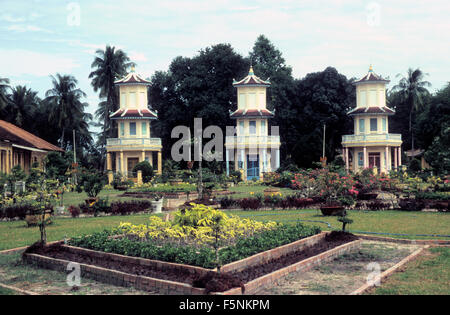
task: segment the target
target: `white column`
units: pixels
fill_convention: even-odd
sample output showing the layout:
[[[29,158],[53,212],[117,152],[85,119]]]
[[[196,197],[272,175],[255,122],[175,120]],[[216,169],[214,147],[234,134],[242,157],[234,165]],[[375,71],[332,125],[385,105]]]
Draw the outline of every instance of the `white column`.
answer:
[[[229,151],[230,150],[226,149],[226,173],[228,177],[229,175]]]
[[[277,170],[280,166],[280,151],[278,148],[276,151],[276,168]]]
[[[401,152],[401,147],[402,146],[398,147],[398,162],[399,166],[402,165],[401,155],[402,157]]]
[[[363,167],[364,169],[368,167],[368,162],[367,149],[365,146],[363,149]]]
[[[349,172],[349,148],[344,148],[344,152],[345,166],[347,172]]]
[[[397,170],[398,168],[398,147],[394,147],[394,169]]]
[[[266,172],[267,170],[267,152],[266,148],[264,148],[262,149],[263,163],[263,172]]]
[[[389,152],[389,148],[387,145],[385,148],[385,160],[386,166],[385,164],[386,172],[389,172],[390,170],[390,168],[391,164],[390,166]]]

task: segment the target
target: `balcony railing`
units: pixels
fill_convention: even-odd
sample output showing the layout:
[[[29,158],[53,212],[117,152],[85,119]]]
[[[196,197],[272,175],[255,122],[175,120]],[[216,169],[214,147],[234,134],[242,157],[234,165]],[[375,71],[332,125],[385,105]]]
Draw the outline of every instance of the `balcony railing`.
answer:
[[[248,135],[250,136],[226,136],[225,143],[226,146],[267,146],[269,147],[273,145],[278,146],[280,145],[280,137],[278,136],[252,136]]]
[[[111,139],[107,139],[107,146],[154,146],[159,147],[163,144],[162,143],[160,138],[109,138]]]
[[[401,142],[402,140],[401,134],[391,134],[387,133],[385,134],[375,134],[353,135],[346,135],[342,136],[342,142],[345,143],[350,143],[369,142],[385,141],[394,142]]]

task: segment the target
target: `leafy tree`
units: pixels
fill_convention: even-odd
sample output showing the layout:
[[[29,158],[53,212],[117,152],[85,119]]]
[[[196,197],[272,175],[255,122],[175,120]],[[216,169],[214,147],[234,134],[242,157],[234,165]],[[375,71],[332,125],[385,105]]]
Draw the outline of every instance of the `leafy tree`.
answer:
[[[413,115],[414,111],[419,111],[423,107],[424,103],[424,98],[430,94],[426,87],[432,86],[429,82],[423,80],[426,74],[419,69],[415,69],[409,68],[406,76],[401,78],[398,84],[393,87],[393,91],[398,91],[401,100],[405,102],[409,107],[409,132],[411,136],[411,147],[414,151],[414,146],[413,119]],[[401,76],[399,73],[397,77]]]
[[[324,71],[307,74],[305,78],[296,81],[297,94],[296,103],[298,114],[294,123],[290,126],[293,130],[295,142],[291,145],[289,150],[293,158],[299,166],[306,167],[310,167],[314,161],[318,161],[322,153],[323,131],[323,125],[326,124],[326,155],[329,161],[333,160],[341,146],[342,135],[351,132],[352,120],[346,113],[355,103],[355,90],[351,80],[348,79],[334,68],[328,67]]]
[[[46,174],[48,178],[54,178],[52,179],[64,177],[71,164],[73,157],[73,155],[69,153],[49,152],[45,159],[45,164]]]

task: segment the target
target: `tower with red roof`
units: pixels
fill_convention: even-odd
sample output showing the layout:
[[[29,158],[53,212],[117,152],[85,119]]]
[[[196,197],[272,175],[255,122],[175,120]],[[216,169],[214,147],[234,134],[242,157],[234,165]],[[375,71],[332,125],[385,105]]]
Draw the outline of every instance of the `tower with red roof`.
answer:
[[[151,121],[157,119],[157,112],[148,107],[148,102],[147,93],[150,82],[135,73],[134,67],[128,75],[114,82],[119,87],[120,103],[120,108],[109,117],[117,124],[118,130],[118,137],[107,139],[107,168],[109,175],[109,180],[111,183],[113,176],[113,172],[118,173],[127,178],[136,179],[139,183],[141,178],[136,178],[137,175],[132,172],[135,165],[140,162],[147,161],[153,166],[155,157],[156,157],[157,173],[161,175],[162,167],[162,159],[161,152],[162,148],[161,139],[151,137]]]
[[[227,174],[229,174],[229,162],[234,160],[234,166],[235,170],[240,170],[243,174],[244,180],[261,180],[264,173],[274,171],[279,167],[280,161],[280,139],[279,135],[269,135],[269,119],[274,117],[275,113],[267,109],[266,104],[266,91],[270,84],[269,80],[263,80],[255,75],[251,66],[248,75],[240,81],[234,81],[233,86],[237,88],[237,109],[230,113],[230,117],[236,120],[236,135],[231,136],[227,135],[225,143]]]

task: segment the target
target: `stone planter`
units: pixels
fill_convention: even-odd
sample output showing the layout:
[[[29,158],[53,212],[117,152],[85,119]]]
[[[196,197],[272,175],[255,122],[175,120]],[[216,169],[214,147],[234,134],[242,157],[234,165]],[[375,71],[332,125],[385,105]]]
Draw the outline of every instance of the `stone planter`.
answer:
[[[346,212],[344,206],[334,205],[330,205],[332,206],[321,206],[320,209],[323,215],[326,216],[344,216]]]
[[[55,207],[56,213],[57,214],[64,214],[65,212],[65,206],[57,206]]]
[[[159,199],[161,200],[155,201],[157,200],[152,200],[151,202],[152,208],[152,212],[155,213],[162,213],[163,198]]]
[[[279,188],[266,188],[268,189],[264,189],[264,196],[270,196],[274,194],[278,194],[280,192]]]

